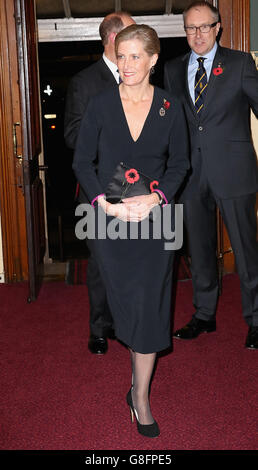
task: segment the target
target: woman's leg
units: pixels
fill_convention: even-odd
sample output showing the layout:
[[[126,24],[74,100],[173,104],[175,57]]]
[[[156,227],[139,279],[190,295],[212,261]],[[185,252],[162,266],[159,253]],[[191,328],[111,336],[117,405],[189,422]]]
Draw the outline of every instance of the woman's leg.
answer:
[[[154,423],[154,419],[151,413],[149,401],[149,387],[152,374],[155,363],[156,357],[156,353],[144,354],[133,351],[130,349],[131,354],[132,368],[132,399],[134,408],[140,424],[147,425]]]

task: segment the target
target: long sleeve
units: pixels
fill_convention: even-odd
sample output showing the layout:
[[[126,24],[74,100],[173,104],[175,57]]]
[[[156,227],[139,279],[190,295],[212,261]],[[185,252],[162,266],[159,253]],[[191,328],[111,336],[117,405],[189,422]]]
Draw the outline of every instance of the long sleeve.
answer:
[[[66,99],[64,126],[64,134],[66,143],[68,147],[75,149],[81,121],[90,99],[112,85],[117,85],[113,74],[102,58],[100,60],[87,67],[74,76],[70,82],[67,92]]]
[[[163,192],[168,203],[172,200],[183,181],[189,167],[188,152],[188,137],[186,123],[181,103],[173,96],[169,96],[162,90],[155,92],[155,101],[139,138],[136,142],[132,140],[121,104],[118,88],[113,87],[90,100],[81,125],[75,152],[73,168],[77,178],[84,192],[92,202],[99,194],[103,194],[112,177],[116,167],[121,160],[159,181],[158,190]],[[160,108],[166,98],[170,104],[164,115],[160,114]],[[98,167],[96,172],[96,162]]]
[[[164,193],[168,202],[172,200],[183,182],[189,168],[190,168],[189,157],[189,139],[187,126],[183,108],[180,102],[175,100],[170,104],[174,107],[174,111],[173,121],[171,127],[169,145],[169,156],[166,169],[164,175],[160,180],[158,188],[160,190]]]
[[[93,100],[90,100],[83,118],[81,124],[77,142],[74,156],[73,169],[78,180],[83,190],[88,197],[90,201],[103,192],[103,188],[102,188],[96,173],[96,167],[95,162],[97,157],[98,147],[98,142],[100,129],[97,122],[97,112],[94,108]]]
[[[89,96],[86,86],[82,77],[75,76],[71,81],[68,88],[66,98],[65,114],[64,119],[64,134],[66,145],[70,148],[75,149],[80,126],[82,118],[89,100]]]

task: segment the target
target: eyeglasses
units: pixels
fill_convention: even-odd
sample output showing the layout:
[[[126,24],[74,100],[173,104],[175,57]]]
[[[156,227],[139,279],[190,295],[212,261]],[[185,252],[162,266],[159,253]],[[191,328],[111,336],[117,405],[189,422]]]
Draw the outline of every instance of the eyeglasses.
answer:
[[[217,25],[218,22],[215,22],[211,24],[207,24],[199,26],[200,27],[194,26],[188,26],[184,27],[185,31],[187,35],[193,35],[197,33],[197,29],[198,30],[202,33],[209,33],[211,29],[212,28]]]

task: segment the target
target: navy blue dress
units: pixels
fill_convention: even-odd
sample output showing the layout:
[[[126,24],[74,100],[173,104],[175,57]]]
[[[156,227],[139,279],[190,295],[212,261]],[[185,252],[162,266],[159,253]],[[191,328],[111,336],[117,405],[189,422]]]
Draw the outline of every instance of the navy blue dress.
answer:
[[[184,114],[180,102],[160,88],[155,87],[152,104],[141,133],[137,141],[133,140],[127,123],[119,92],[119,87],[115,86],[94,97],[89,104],[82,121],[77,143],[73,167],[77,178],[90,201],[98,195],[104,193],[117,165],[121,161],[158,181],[158,188],[165,196],[169,204],[173,204],[174,196],[181,185],[189,167],[188,154],[188,136]],[[153,223],[148,221],[150,237],[146,239],[129,237],[125,239],[94,239],[94,248],[102,277],[106,287],[108,300],[112,314],[117,338],[134,350],[141,353],[150,353],[162,350],[171,345],[171,333],[170,328],[172,275],[174,251],[165,249],[165,240],[161,230],[162,237],[153,236]],[[130,234],[128,223],[119,221],[120,232]],[[167,207],[161,209],[161,221]],[[114,217],[107,217],[107,223],[114,221]],[[96,218],[101,209],[96,205]],[[140,235],[140,224],[131,223],[138,226]]]

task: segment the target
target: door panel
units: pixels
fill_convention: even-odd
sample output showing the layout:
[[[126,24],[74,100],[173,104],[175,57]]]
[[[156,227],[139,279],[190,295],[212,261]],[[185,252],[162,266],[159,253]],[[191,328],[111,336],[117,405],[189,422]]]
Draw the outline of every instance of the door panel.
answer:
[[[25,220],[25,201],[23,189],[23,165],[21,157],[23,151],[21,133],[21,115],[18,64],[17,52],[16,29],[14,13],[14,0],[1,0],[0,5],[0,59],[1,63],[0,72],[0,205],[1,215],[5,282],[15,282],[28,279],[27,238],[27,232]]]
[[[28,249],[29,287],[30,290],[28,300],[35,300],[39,291],[42,277],[43,267],[43,259],[45,251],[45,238],[44,221],[43,198],[43,188],[42,183],[39,177],[39,155],[41,147],[40,136],[39,90],[38,85],[37,40],[34,1],[29,2],[24,0],[15,0],[15,7],[19,74],[20,88],[20,95],[22,122],[22,140],[23,154],[22,158],[23,166],[23,187],[25,199]]]

